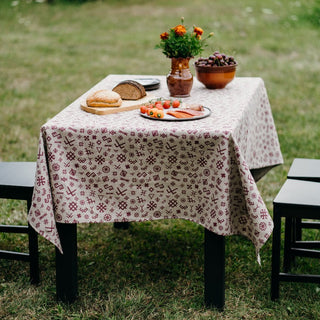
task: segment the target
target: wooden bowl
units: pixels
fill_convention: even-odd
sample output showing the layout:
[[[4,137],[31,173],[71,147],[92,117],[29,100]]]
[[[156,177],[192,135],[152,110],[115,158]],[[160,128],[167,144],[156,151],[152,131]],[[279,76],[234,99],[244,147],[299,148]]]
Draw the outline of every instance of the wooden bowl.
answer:
[[[235,75],[237,65],[217,66],[203,66],[195,65],[196,75],[197,79],[202,83],[209,89],[220,89],[224,88],[227,84],[233,80]]]

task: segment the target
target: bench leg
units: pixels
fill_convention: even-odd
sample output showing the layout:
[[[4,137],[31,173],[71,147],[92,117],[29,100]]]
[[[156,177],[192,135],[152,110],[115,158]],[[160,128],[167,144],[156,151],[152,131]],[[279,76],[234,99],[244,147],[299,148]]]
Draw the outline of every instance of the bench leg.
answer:
[[[205,305],[208,307],[214,307],[220,310],[223,310],[225,302],[225,237],[216,234],[206,229],[205,230],[204,262],[204,291]]]
[[[36,231],[29,225],[28,226],[29,247],[30,267],[30,280],[31,284],[35,284],[35,285],[39,284],[40,280],[39,272],[39,261],[38,240],[38,235]]]
[[[30,278],[30,282],[35,285],[39,284],[40,280],[39,259],[38,238],[38,234],[29,223],[28,226],[28,238],[29,244],[28,242],[29,248]],[[32,199],[32,198],[30,197],[27,201],[27,211],[28,213],[31,207]]]
[[[71,303],[75,301],[78,295],[77,262],[77,224],[67,224],[57,223],[57,227],[63,251],[63,255],[56,247],[56,289],[57,299],[63,302],[67,303]]]
[[[284,251],[283,268],[284,272],[289,272],[291,268],[292,257],[291,252],[292,243],[294,242],[295,233],[294,218],[288,217],[287,217],[285,221],[285,232],[284,247]]]

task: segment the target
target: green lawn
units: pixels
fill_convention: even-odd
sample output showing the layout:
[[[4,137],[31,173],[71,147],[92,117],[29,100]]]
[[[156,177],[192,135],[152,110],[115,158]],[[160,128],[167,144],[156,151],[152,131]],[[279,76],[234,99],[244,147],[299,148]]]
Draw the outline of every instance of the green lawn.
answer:
[[[208,55],[216,50],[235,55],[239,65],[236,76],[258,76],[264,79],[275,119],[285,163],[270,172],[257,184],[272,215],[272,201],[285,179],[289,166],[295,157],[319,158],[320,125],[320,59],[320,0],[293,1],[217,0],[187,0],[183,2],[142,0],[66,1],[56,0],[50,5],[30,0],[0,0],[0,161],[36,161],[40,126],[80,95],[106,76],[113,73],[142,74],[167,74],[171,62],[153,47],[158,43],[160,33],[180,22],[180,17],[184,16],[187,25],[200,25],[205,31],[215,33],[203,55]],[[270,302],[271,240],[261,250],[262,267],[257,264],[253,244],[239,236],[228,237],[226,243],[226,306],[223,312],[206,309],[203,304],[203,228],[189,222],[177,220],[133,224],[129,231],[114,230],[112,225],[78,225],[79,263],[79,299],[71,306],[57,303],[55,299],[55,255],[54,246],[40,238],[40,265],[42,282],[37,288],[28,284],[28,264],[0,260],[0,319],[251,319],[320,319],[320,287],[313,284],[282,284],[279,303]],[[0,201],[0,218],[8,223],[23,223],[27,217],[23,205],[14,201]],[[23,247],[26,239],[0,236],[0,247]],[[299,269],[320,274],[320,262],[300,259]],[[319,239],[319,234],[309,231],[310,239]],[[24,210],[24,216],[20,217],[20,209]]]

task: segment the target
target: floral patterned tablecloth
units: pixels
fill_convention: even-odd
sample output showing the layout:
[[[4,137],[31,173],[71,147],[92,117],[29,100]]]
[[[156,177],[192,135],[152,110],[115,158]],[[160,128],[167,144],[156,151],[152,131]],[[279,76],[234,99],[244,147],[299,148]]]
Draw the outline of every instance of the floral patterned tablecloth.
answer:
[[[249,170],[277,165],[283,162],[277,135],[265,86],[262,78],[236,78],[223,90],[208,90],[195,79],[191,96],[183,101],[200,103],[211,109],[212,115],[201,120],[173,122],[152,120],[141,117],[138,110],[101,116],[88,113],[80,109],[80,102],[90,93],[102,88],[111,89],[122,80],[139,78],[143,76],[123,75],[109,75],[86,93],[41,127],[36,177],[32,206],[28,216],[29,222],[35,230],[62,250],[55,223],[91,223],[137,221],[164,219],[188,219],[220,235],[241,234],[250,239],[255,246],[257,253],[272,233],[273,222]],[[161,81],[160,89],[149,93],[157,97],[169,97],[164,76],[154,76]]]

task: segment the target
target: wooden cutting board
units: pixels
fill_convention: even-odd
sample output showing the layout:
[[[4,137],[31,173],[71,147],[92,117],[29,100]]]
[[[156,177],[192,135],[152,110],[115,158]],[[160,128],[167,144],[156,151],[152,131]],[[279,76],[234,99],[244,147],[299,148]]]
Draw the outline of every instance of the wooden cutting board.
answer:
[[[103,115],[116,113],[139,109],[141,105],[148,104],[150,100],[154,99],[155,97],[148,94],[146,96],[138,100],[123,100],[121,106],[119,107],[91,107],[87,106],[86,101],[81,102],[80,105],[81,109],[87,112],[99,115]]]

